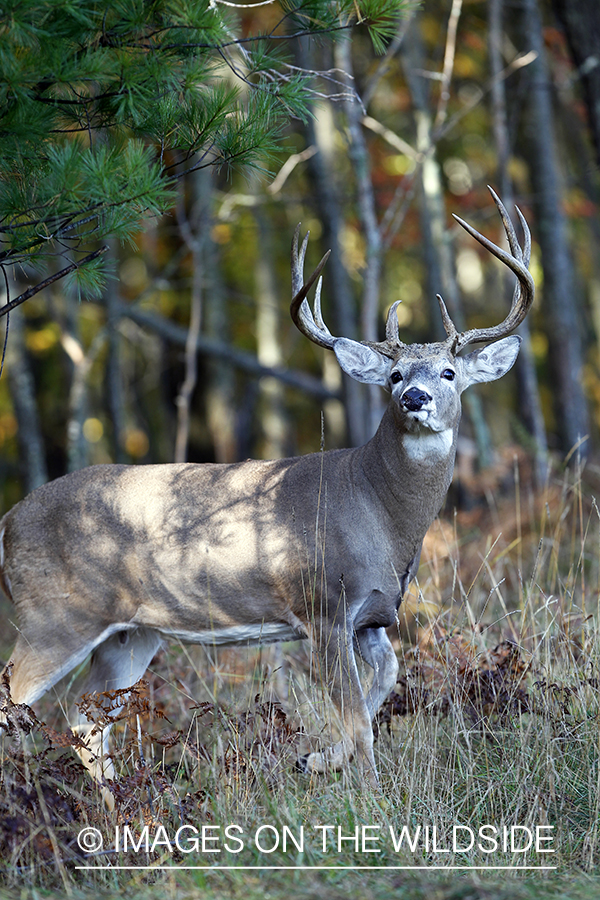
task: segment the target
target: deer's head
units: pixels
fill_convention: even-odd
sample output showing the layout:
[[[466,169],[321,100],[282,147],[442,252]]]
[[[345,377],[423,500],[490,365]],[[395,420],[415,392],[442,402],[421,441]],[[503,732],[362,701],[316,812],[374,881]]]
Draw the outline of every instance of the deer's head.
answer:
[[[293,299],[290,313],[300,331],[319,345],[333,350],[343,371],[360,382],[380,385],[390,392],[395,413],[408,433],[424,429],[439,433],[456,426],[460,417],[460,394],[472,383],[496,380],[508,372],[517,358],[521,339],[517,336],[508,336],[524,319],[533,301],[535,284],[528,270],[531,247],[530,232],[523,215],[517,210],[524,232],[524,248],[520,247],[515,231],[504,206],[494,191],[489,188],[503,221],[511,253],[507,252],[494,244],[457,216],[457,221],[477,240],[512,270],[518,278],[509,313],[503,322],[496,326],[459,333],[450,318],[443,299],[437,296],[447,337],[443,342],[407,345],[400,340],[396,301],[391,307],[387,319],[385,340],[377,343],[356,341],[331,335],[322,318],[320,303],[321,273],[329,254],[324,257],[305,285],[302,274],[308,234],[298,251],[299,226],[296,230],[292,249]],[[310,310],[306,297],[315,280],[317,284],[314,314]],[[470,343],[494,341],[466,355],[459,354]]]

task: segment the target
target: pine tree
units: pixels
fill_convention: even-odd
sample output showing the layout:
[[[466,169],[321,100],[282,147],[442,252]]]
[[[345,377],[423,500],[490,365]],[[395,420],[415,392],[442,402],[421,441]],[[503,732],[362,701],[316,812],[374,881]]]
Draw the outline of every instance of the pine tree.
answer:
[[[57,272],[1,308],[2,315],[49,282],[70,273],[88,294],[98,290],[103,282],[102,239],[111,234],[125,241],[136,232],[143,217],[162,212],[172,202],[175,180],[187,171],[203,167],[261,167],[281,139],[281,130],[291,116],[305,119],[310,111],[312,74],[296,70],[286,62],[285,47],[293,36],[347,34],[358,17],[369,29],[376,48],[380,48],[409,0],[279,0],[277,22],[263,34],[243,35],[237,9],[212,0],[7,0],[0,12],[0,261],[5,278],[9,267],[27,262],[45,268],[51,255],[63,256]]]

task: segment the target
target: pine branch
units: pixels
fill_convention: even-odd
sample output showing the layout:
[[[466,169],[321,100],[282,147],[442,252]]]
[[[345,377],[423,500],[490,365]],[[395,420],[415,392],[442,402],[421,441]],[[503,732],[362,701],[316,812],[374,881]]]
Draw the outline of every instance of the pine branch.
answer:
[[[27,300],[45,288],[88,263],[96,259],[102,254],[109,250],[108,246],[104,246],[76,262],[73,263],[39,283],[29,288],[16,298],[0,308],[0,317],[6,315]]]

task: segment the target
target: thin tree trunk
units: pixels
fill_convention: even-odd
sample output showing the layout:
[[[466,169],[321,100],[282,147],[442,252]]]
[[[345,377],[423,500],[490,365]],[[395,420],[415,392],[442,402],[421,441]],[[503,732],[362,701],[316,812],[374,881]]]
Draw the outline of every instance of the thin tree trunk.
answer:
[[[11,397],[18,428],[17,435],[24,486],[27,493],[48,481],[44,442],[37,407],[34,380],[25,345],[25,326],[23,310],[19,309],[10,314],[10,326],[7,349],[6,366]]]
[[[361,340],[376,342],[379,338],[379,304],[382,260],[382,243],[377,219],[375,197],[371,175],[370,160],[361,123],[363,112],[360,100],[356,97],[344,101],[348,132],[348,150],[356,181],[358,209],[366,246],[366,264],[363,273],[364,280],[360,314],[361,326]],[[381,390],[376,386],[369,386],[368,392],[369,402],[368,428],[367,438],[371,437],[376,431],[383,414],[385,404]],[[352,82],[354,78],[350,41],[338,41],[334,49],[336,67],[346,73]]]
[[[178,463],[187,462],[192,398],[197,382],[197,344],[201,329],[203,298],[203,272],[204,230],[203,225],[206,214],[202,172],[191,173],[187,186],[191,193],[191,213],[188,219],[185,208],[185,182],[181,186],[177,214],[180,232],[192,255],[192,278],[190,294],[190,314],[187,338],[185,348],[185,376],[176,400],[177,416],[174,461]]]
[[[427,257],[428,305],[434,336],[439,339],[443,337],[440,314],[435,295],[439,292],[443,297],[458,331],[464,330],[464,317],[455,272],[453,251],[450,234],[446,228],[446,218],[440,166],[435,155],[435,145],[432,132],[433,122],[428,93],[423,77],[418,72],[424,68],[422,40],[420,29],[421,17],[417,16],[413,21],[401,54],[408,86],[413,102],[418,152],[422,155],[421,178],[421,225]],[[484,468],[491,463],[491,442],[480,399],[475,389],[464,395],[464,406],[472,425],[480,464]]]
[[[63,295],[65,305],[60,339],[63,348],[72,363],[72,376],[68,399],[67,446],[67,471],[72,472],[89,465],[89,445],[84,434],[84,423],[88,414],[88,376],[98,351],[106,336],[106,331],[103,329],[97,333],[87,354],[84,349],[80,334],[79,300],[75,292],[67,289]]]
[[[256,330],[257,338],[257,354],[259,362],[266,366],[280,366],[283,362],[280,344],[281,324],[279,312],[279,297],[273,267],[272,243],[270,239],[269,225],[261,211],[258,207],[254,212],[258,224],[260,248],[255,265],[255,275],[257,314]],[[261,404],[261,414],[260,419],[263,436],[263,449],[262,456],[269,459],[278,458],[288,455],[288,425],[284,408],[284,392],[282,383],[273,377],[260,380]]]
[[[425,67],[421,30],[421,16],[414,18],[407,39],[403,44],[401,55],[406,79],[413,105],[417,150],[422,160],[420,172],[420,217],[425,251],[427,287],[426,291],[429,317],[434,338],[441,341],[445,336],[437,302],[435,298],[438,292],[443,296],[450,313],[458,328],[462,329],[464,320],[454,270],[453,254],[450,236],[446,228],[446,215],[443,195],[441,170],[435,154],[435,146],[432,134],[433,120],[427,82],[420,73]]]
[[[124,444],[126,426],[123,381],[122,350],[122,342],[119,330],[119,323],[120,317],[118,311],[122,301],[119,292],[119,281],[107,286],[104,295],[104,303],[106,308],[107,324],[107,347],[106,380],[107,408],[112,426],[113,450],[115,463],[124,463],[128,460]],[[116,240],[112,240],[109,244],[110,248],[109,253],[118,262],[118,244]]]
[[[309,161],[308,166],[315,186],[314,197],[323,227],[322,245],[332,251],[327,264],[327,283],[324,292],[333,299],[334,333],[345,337],[356,338],[357,330],[352,301],[352,290],[345,266],[341,238],[343,223],[340,199],[334,180],[334,165],[332,139],[333,119],[331,109],[325,108],[316,112],[316,119],[308,123],[306,127],[309,143],[317,145],[318,151]],[[365,443],[368,438],[364,412],[365,404],[365,392],[362,385],[347,376],[341,376],[349,444],[355,446]]]
[[[511,152],[507,115],[505,82],[501,75],[504,67],[501,52],[503,29],[503,0],[489,0],[488,12],[490,69],[492,78],[491,91],[493,129],[498,161],[498,174],[501,197],[510,214],[514,201],[512,181],[509,174],[509,163]],[[548,456],[547,440],[531,343],[529,324],[527,318],[517,331],[522,338],[522,347],[516,364],[521,396],[520,411],[527,428],[533,437],[535,449],[535,472],[537,485],[542,485],[547,478]],[[505,273],[502,279],[507,296],[511,295],[513,279]]]
[[[358,330],[352,300],[352,291],[347,272],[344,266],[341,235],[343,226],[343,220],[340,190],[335,175],[335,165],[333,139],[334,127],[332,107],[324,105],[314,110],[315,116],[305,126],[307,146],[316,146],[317,152],[308,161],[308,170],[314,185],[314,200],[323,228],[322,245],[332,251],[326,270],[326,284],[323,294],[332,298],[333,310],[333,332],[341,336],[356,338]],[[369,436],[365,418],[365,393],[362,385],[347,376],[342,376],[343,396],[349,444],[355,446],[365,443]],[[297,43],[298,64],[306,68],[315,68],[307,43],[304,39]]]
[[[223,463],[236,462],[240,457],[236,433],[235,396],[235,375],[233,367],[224,360],[206,356],[207,381],[206,398],[207,420],[212,440],[216,462]],[[206,288],[205,293],[205,319],[207,335],[225,346],[230,343],[228,312],[228,299],[223,287],[220,276],[218,247],[207,238],[207,251],[205,257]]]
[[[587,404],[581,381],[583,353],[578,310],[579,301],[567,236],[567,224],[562,204],[562,181],[557,155],[550,80],[545,55],[542,26],[537,0],[523,0],[519,20],[520,39],[524,50],[534,50],[538,57],[523,73],[528,85],[524,114],[524,146],[529,162],[544,276],[543,296],[547,314],[551,370],[554,376],[557,417],[560,424],[562,449],[568,452],[587,435],[589,424]],[[587,450],[584,444],[579,452],[584,456]]]
[[[600,166],[600,3],[596,0],[553,0],[553,7],[566,35],[572,56],[582,83],[584,97],[588,112],[589,124],[595,151],[597,165]]]

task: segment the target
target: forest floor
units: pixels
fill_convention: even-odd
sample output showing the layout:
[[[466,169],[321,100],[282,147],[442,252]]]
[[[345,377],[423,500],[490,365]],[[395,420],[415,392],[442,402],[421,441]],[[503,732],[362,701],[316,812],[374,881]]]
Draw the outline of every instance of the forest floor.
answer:
[[[555,471],[544,490],[533,490],[513,463],[471,486],[471,510],[437,520],[427,537],[417,582],[401,608],[394,640],[401,662],[400,679],[376,720],[376,756],[382,791],[364,788],[352,763],[344,771],[310,778],[295,767],[297,756],[335,740],[336,722],[305,645],[244,649],[172,647],[160,652],[114,728],[115,810],[109,811],[71,749],[75,740],[63,720],[74,693],[71,680],[36,705],[36,713],[14,708],[12,734],[5,737],[0,799],[0,897],[114,897],[221,898],[340,897],[352,892],[366,898],[524,898],[544,897],[595,898],[600,894],[600,676],[599,671],[600,517],[594,496],[594,472]],[[99,721],[104,714],[90,699],[88,713]],[[4,622],[13,619],[9,607],[2,609]]]

